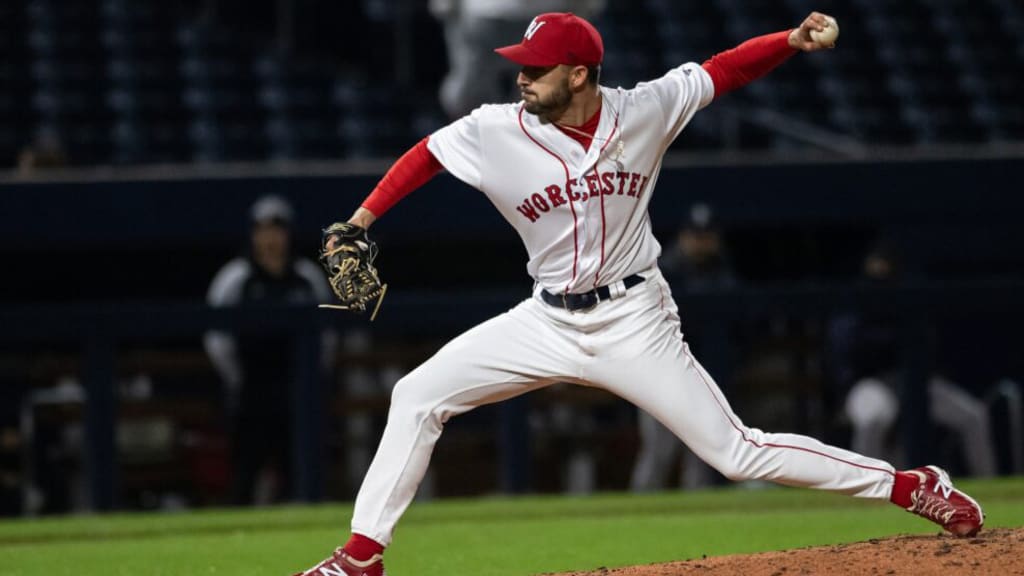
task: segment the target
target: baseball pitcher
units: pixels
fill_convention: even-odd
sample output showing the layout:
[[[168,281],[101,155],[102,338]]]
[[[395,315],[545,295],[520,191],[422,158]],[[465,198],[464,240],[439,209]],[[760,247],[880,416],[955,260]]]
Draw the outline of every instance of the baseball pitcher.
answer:
[[[821,39],[833,20],[815,11],[794,29],[757,37],[701,63],[685,63],[633,88],[610,88],[598,84],[604,44],[592,24],[570,13],[542,13],[528,24],[521,42],[496,51],[521,67],[516,80],[523,100],[513,104],[484,105],[426,137],[398,160],[348,221],[325,230],[323,258],[344,306],[365,311],[383,292],[372,261],[378,250],[365,231],[395,203],[443,169],[486,195],[519,234],[529,253],[528,272],[535,282],[532,294],[513,308],[459,336],[396,384],[383,437],[356,499],[349,542],[302,575],[383,576],[383,554],[398,521],[413,499],[446,421],[475,407],[511,398],[561,381],[606,389],[652,414],[703,460],[732,480],[762,480],[890,501],[961,536],[977,533],[984,519],[980,505],[953,486],[946,472],[933,466],[898,472],[889,463],[827,445],[806,436],[765,432],[745,426],[683,339],[677,307],[656,262],[661,249],[652,232],[648,211],[666,149],[698,111],[720,96],[762,76],[799,51],[809,52],[832,47]]]

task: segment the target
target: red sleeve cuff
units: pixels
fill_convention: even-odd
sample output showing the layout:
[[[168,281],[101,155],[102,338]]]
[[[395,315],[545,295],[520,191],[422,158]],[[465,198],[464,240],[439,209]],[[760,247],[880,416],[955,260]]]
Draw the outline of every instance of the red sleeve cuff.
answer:
[[[734,48],[715,55],[701,65],[710,75],[715,85],[715,98],[764,76],[798,51],[788,45],[789,30],[752,38]]]
[[[377,219],[408,194],[421,186],[444,168],[426,146],[430,137],[425,137],[395,162],[362,204],[362,207],[370,211]]]

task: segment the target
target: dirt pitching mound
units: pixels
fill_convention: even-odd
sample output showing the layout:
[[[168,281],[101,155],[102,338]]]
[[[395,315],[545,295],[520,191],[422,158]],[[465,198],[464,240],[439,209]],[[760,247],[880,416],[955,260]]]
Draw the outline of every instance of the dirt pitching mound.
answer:
[[[690,575],[713,576],[769,576],[826,575],[834,576],[931,575],[949,576],[953,574],[1006,575],[1024,575],[1024,528],[984,530],[974,538],[958,538],[947,535],[901,536],[856,543],[744,555],[713,557],[687,561],[584,572],[574,572],[556,576],[679,576]]]

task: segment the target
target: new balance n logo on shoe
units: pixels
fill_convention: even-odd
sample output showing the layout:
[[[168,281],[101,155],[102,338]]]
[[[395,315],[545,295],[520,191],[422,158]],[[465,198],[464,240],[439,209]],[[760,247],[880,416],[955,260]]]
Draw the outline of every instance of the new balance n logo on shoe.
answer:
[[[934,493],[938,494],[941,489],[944,498],[949,499],[953,491],[953,487],[944,483],[940,480],[941,481],[937,481],[933,489]]]

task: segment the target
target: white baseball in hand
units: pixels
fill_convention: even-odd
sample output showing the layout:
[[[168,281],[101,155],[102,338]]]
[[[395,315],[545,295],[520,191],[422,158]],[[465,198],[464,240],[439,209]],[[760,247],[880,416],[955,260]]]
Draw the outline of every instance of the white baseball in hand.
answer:
[[[810,36],[817,44],[825,46],[832,46],[838,37],[839,33],[839,28],[835,19],[830,16],[825,16],[826,22],[824,25],[824,29],[820,31],[814,30],[810,30]]]

